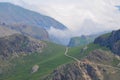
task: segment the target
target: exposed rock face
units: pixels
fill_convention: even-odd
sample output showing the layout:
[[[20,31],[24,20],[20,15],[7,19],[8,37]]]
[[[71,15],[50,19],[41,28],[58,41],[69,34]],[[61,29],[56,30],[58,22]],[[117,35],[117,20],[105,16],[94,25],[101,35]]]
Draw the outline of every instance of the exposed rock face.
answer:
[[[110,52],[101,50],[95,50],[91,52],[86,58],[88,60],[95,63],[99,63],[108,64],[112,62],[115,55]]]
[[[108,35],[109,34],[103,35],[95,39],[94,43],[97,44],[102,45],[100,46],[105,46],[109,48],[110,48],[111,51],[118,55],[120,55],[120,30],[116,31],[114,31]]]
[[[112,47],[112,51],[117,54],[120,55],[120,40],[116,42]]]
[[[101,50],[96,50],[92,52],[89,55],[79,62],[77,62],[69,64],[64,65],[59,67],[52,72],[49,76],[44,79],[45,80],[119,80],[120,78],[119,73],[120,75],[119,67],[117,70],[116,68],[112,66],[113,60],[113,59],[117,59],[112,53]]]
[[[103,80],[103,76],[102,75],[99,71],[99,68],[96,66],[94,66],[90,64],[79,62],[81,63],[68,64],[60,67],[53,71],[53,74],[51,76],[53,77],[50,79],[50,77],[47,79],[50,80]]]
[[[13,34],[15,35],[8,36],[1,38],[0,39],[0,55],[4,55],[2,56],[6,57],[12,54],[15,54],[26,53],[24,54],[36,52],[41,52],[44,47],[45,47],[45,43],[44,43],[40,41],[33,40],[23,35],[19,34]]]

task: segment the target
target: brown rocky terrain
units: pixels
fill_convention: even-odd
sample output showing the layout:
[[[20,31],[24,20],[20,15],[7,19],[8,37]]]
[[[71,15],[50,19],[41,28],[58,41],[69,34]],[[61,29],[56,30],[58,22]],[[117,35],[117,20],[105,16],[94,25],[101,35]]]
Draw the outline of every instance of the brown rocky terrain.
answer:
[[[16,33],[20,33],[14,30],[12,30],[6,27],[3,27],[5,26],[0,24],[0,37],[8,36]]]
[[[36,52],[41,52],[43,48],[44,48],[46,44],[44,42],[40,41],[38,41],[29,37],[19,34],[12,34],[14,35],[7,36],[0,38],[0,55],[4,57],[8,57],[8,56],[12,55],[16,56],[15,55],[17,56],[17,54],[26,54]]]
[[[75,62],[71,64],[67,64],[59,67],[52,72],[51,75],[50,75],[46,78],[44,79],[47,80],[120,80],[120,68],[116,67],[113,67],[112,64],[113,63],[113,59],[118,59],[112,54],[110,53],[112,52],[108,52],[101,50],[96,50],[92,52],[86,57],[82,60],[78,62]],[[107,63],[109,64],[104,64]]]

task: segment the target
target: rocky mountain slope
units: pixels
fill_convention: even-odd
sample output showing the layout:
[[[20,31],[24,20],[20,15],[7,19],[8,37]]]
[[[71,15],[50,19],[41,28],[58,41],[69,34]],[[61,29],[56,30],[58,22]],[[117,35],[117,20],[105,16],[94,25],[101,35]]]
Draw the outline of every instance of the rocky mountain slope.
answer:
[[[114,56],[112,53],[101,50],[97,50],[93,51],[86,57],[80,61],[79,62],[75,62],[71,64],[67,64],[59,67],[52,72],[51,75],[50,75],[46,78],[43,80],[119,80],[120,78],[120,68],[116,67],[114,67],[112,63],[114,62],[114,58],[115,59],[120,61],[120,58]],[[120,62],[116,63],[119,64],[119,63]]]
[[[37,39],[42,40],[49,40],[49,36],[47,31],[44,29],[39,27],[27,25],[20,24],[16,24],[8,25],[4,23],[0,23],[0,34],[1,32],[0,37],[2,37],[8,35],[10,35],[16,33],[20,33],[27,36],[30,36]]]
[[[70,47],[81,46],[86,45],[90,43],[94,42],[95,38],[97,38],[97,37],[106,33],[110,32],[112,31],[102,31],[104,32],[100,32],[95,34],[87,35],[83,35],[76,37],[71,38],[68,45]]]
[[[77,46],[81,46],[86,45],[92,42],[93,42],[96,37],[96,35],[87,36],[83,35],[79,37],[75,37],[71,38],[69,43],[68,46],[73,47]]]
[[[105,46],[109,48],[110,48],[110,50],[114,53],[118,55],[120,55],[120,30],[116,30],[118,31],[114,31],[111,33],[106,34],[99,37],[95,39],[94,43],[97,44],[102,45],[100,46]]]
[[[42,41],[38,41],[33,39],[20,34],[12,34],[14,35],[7,36],[0,38],[0,56],[3,56],[3,58],[13,55],[13,56],[17,56],[19,54],[26,54],[36,52],[41,52],[44,47],[45,47],[45,43],[41,42]]]
[[[0,25],[0,37],[2,37],[10,35],[17,33],[20,33],[16,31],[8,28],[7,27],[3,27],[3,25]]]
[[[54,36],[53,34],[54,34],[53,32],[49,33],[49,32],[51,29],[60,30],[66,30],[67,28],[66,26],[54,19],[48,16],[46,16],[42,14],[29,10],[13,4],[9,3],[4,3],[6,2],[2,3],[1,1],[0,6],[0,23],[2,24],[6,24],[7,26],[5,27],[8,27],[13,30],[15,30],[23,34],[25,34],[33,37],[37,39],[50,41],[53,42],[60,44],[66,44],[58,41],[59,37]]]
[[[92,46],[87,45],[87,49],[83,52],[85,53],[80,53],[78,56],[81,54],[85,54],[86,50],[87,51],[87,55],[82,59],[80,60],[73,56],[72,56],[69,54],[76,62],[67,64],[60,66],[54,70],[51,74],[47,76],[44,80],[120,80],[120,55],[119,57],[120,49],[120,43],[119,45],[120,39],[120,30],[116,30],[118,31],[114,31],[111,33],[106,34],[99,37],[95,39],[94,43],[95,43],[94,45],[98,45],[100,47],[96,48],[95,49],[93,45]],[[108,48],[110,49],[107,49]]]
[[[24,24],[28,25],[41,27],[45,29],[50,29],[48,28],[53,27],[59,29],[66,29],[66,27],[62,24],[54,19],[50,17],[40,14],[39,13],[28,10],[16,5],[14,5],[10,3],[0,3],[0,21],[1,21],[7,24],[15,24],[13,23],[20,24]]]

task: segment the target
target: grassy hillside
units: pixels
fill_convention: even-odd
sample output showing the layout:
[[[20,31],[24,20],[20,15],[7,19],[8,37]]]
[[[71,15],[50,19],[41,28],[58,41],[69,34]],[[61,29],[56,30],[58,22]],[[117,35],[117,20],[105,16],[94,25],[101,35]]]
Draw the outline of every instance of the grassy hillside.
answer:
[[[64,57],[65,48],[66,47],[55,44],[51,43],[47,43],[47,47],[44,49],[42,53],[36,53],[25,56],[19,57],[11,60],[9,59],[11,64],[13,65],[11,66],[9,66],[13,69],[11,70],[6,71],[6,73],[0,75],[0,80],[39,80],[46,75],[49,74],[52,70],[61,65],[72,61],[72,60],[68,58],[65,55]],[[40,68],[39,69],[36,73],[31,74],[31,70],[34,65],[39,65]]]
[[[104,47],[102,47],[96,44],[91,43],[85,46],[81,46],[70,48],[69,47],[69,51],[68,54],[75,57],[79,59],[81,59],[88,55],[91,51],[98,49],[106,50],[110,50],[108,48]]]
[[[73,59],[71,59],[67,57],[64,55],[66,46],[61,46],[56,44],[45,42],[47,43],[47,47],[44,49],[42,53],[36,53],[30,54],[26,56],[22,56],[17,58],[11,59],[9,59],[11,64],[13,65],[10,66],[8,65],[10,69],[6,70],[7,71],[3,74],[0,74],[0,80],[43,80],[41,79],[45,77],[49,74],[56,68],[59,66],[63,65],[64,64],[73,62]],[[86,50],[82,50],[87,46],[82,46],[71,48],[69,48],[68,54],[73,56],[79,59],[81,59],[85,57],[90,51],[101,48],[99,45],[91,44],[88,45]],[[39,70],[35,73],[31,74],[31,70],[34,65],[39,65]],[[103,47],[102,47],[102,49],[107,49]]]
[[[98,36],[96,35],[84,36],[84,35],[80,37],[75,37],[71,38],[71,39],[68,46],[73,47],[77,46],[81,46],[86,45],[94,41],[94,39]]]

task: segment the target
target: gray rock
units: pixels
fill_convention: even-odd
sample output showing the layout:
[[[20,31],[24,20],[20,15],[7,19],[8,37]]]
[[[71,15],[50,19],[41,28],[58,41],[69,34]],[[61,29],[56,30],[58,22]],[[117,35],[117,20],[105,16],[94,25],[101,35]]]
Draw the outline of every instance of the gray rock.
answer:
[[[39,67],[39,65],[34,65],[32,68],[31,73],[34,73],[38,71]]]

